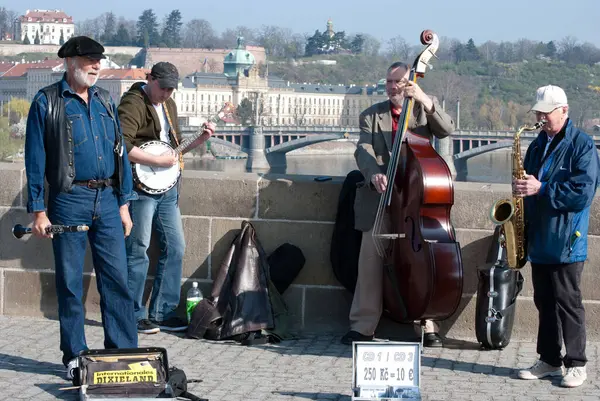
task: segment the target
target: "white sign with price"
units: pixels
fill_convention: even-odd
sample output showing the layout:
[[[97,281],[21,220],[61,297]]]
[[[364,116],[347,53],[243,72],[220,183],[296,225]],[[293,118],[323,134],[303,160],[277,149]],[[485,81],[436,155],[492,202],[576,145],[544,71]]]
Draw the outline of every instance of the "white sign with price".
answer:
[[[381,398],[386,389],[390,392],[400,392],[402,388],[414,388],[418,391],[420,384],[420,344],[403,342],[354,342],[353,347],[353,388],[361,390],[361,398],[368,394],[367,398],[375,399]],[[391,393],[386,397],[394,397]]]

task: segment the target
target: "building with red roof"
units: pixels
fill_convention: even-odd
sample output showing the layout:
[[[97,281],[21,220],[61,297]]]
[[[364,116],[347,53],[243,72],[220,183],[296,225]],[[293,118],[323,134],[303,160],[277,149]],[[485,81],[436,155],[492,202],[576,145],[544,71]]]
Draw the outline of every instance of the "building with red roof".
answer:
[[[59,45],[63,43],[73,36],[75,30],[72,16],[67,15],[64,11],[58,10],[47,10],[35,9],[33,10],[26,10],[26,13],[18,18],[17,34],[16,35],[21,41],[36,44],[36,38],[39,39],[39,44],[50,44]]]

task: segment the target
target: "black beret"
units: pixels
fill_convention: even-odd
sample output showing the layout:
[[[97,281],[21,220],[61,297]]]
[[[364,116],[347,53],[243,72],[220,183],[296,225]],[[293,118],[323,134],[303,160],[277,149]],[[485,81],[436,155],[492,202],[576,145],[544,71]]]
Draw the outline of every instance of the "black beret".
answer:
[[[101,44],[90,38],[85,36],[78,36],[76,37],[72,37],[62,45],[58,52],[58,57],[62,58],[80,56],[96,59],[103,59],[107,58],[103,54],[105,49]]]

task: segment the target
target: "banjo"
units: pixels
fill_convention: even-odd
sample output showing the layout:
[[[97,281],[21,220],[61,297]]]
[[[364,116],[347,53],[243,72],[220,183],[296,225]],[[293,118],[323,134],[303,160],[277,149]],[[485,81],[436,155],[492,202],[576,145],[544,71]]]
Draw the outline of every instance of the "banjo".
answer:
[[[180,162],[168,167],[151,166],[138,163],[132,163],[132,175],[137,188],[149,194],[154,195],[161,194],[166,192],[175,186],[179,179],[183,168],[183,154],[192,149],[187,148],[203,134],[204,124],[197,133],[188,138],[183,141],[175,148],[163,141],[157,140],[149,141],[139,146],[140,149],[153,155],[161,155],[170,151],[179,155]],[[227,102],[216,115],[209,118],[208,122],[216,123],[227,115],[231,115],[235,108],[232,103]],[[172,130],[173,126],[165,105],[164,110]],[[176,133],[172,132],[176,142],[177,142]]]

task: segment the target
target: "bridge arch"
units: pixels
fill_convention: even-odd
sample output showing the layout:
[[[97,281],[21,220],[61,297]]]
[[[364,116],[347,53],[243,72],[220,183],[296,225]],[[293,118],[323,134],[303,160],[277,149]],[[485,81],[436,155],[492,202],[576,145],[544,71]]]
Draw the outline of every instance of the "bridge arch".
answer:
[[[212,144],[217,144],[237,151],[240,152],[248,153],[247,149],[243,148],[239,145],[233,143],[216,137],[211,137],[209,141]]]
[[[324,134],[310,135],[300,138],[289,141],[284,142],[280,144],[276,145],[270,147],[265,150],[266,153],[285,153],[307,146],[317,143],[329,141],[338,139],[349,138],[357,139],[359,135],[353,134],[349,134],[340,132],[338,133]]]
[[[456,161],[466,162],[466,160],[478,155],[489,152],[499,149],[512,147],[514,142],[513,140],[503,140],[495,143],[490,144],[477,147],[461,152],[457,154],[453,155],[453,159],[456,163]],[[521,139],[521,143],[527,143],[528,146],[532,139],[524,138],[526,139]]]

